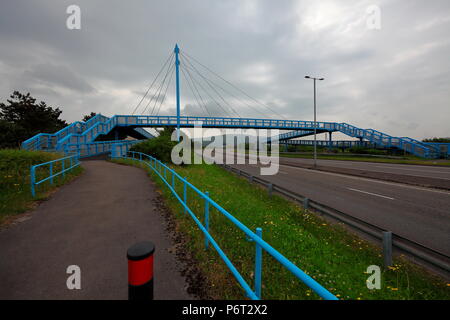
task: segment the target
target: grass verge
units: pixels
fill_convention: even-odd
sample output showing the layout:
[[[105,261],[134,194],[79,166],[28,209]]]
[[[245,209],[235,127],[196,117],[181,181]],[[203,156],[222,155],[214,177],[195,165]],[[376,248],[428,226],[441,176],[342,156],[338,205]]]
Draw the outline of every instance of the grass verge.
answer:
[[[324,160],[338,160],[351,161],[370,162],[381,163],[404,164],[420,165],[437,166],[450,166],[450,160],[439,160],[433,159],[427,160],[419,158],[396,159],[387,158],[379,157],[370,157],[362,155],[336,155],[330,154],[328,155],[318,154],[317,158]],[[314,155],[310,154],[296,154],[280,153],[280,157],[291,158],[297,158],[312,159]]]
[[[375,265],[382,266],[381,252],[378,248],[348,232],[340,225],[331,225],[314,214],[303,210],[290,201],[276,195],[269,197],[266,191],[218,167],[204,164],[176,167],[176,171],[201,190],[208,191],[214,200],[253,231],[257,227],[263,227],[263,238],[277,250],[338,297],[344,299],[450,299],[450,290],[449,285],[415,265],[409,263],[401,257],[395,260],[395,266],[381,273],[381,290],[369,290],[366,285],[366,280],[370,275],[366,273],[368,266]],[[138,162],[120,159],[114,162],[144,167],[159,187],[169,207],[172,211],[178,223],[178,230],[187,236],[190,248],[202,271],[208,278],[211,296],[220,299],[240,299],[245,298],[242,290],[214,249],[205,250],[203,235],[189,215],[184,213],[179,203],[167,187],[155,173]],[[253,244],[247,241],[244,234],[216,210],[210,209],[210,231],[212,235],[249,284],[252,285],[255,249]],[[318,299],[319,297],[265,252],[263,262],[263,277],[262,298],[267,299]],[[192,192],[188,192],[188,203],[199,219],[203,222],[204,202]],[[176,186],[177,193],[182,195],[182,187],[179,182]],[[168,182],[172,178],[168,174]]]
[[[49,161],[63,157],[63,154],[44,152],[9,149],[2,149],[0,152],[0,226],[15,215],[22,213],[32,208],[36,201],[45,200],[51,191],[71,180],[82,172],[82,168],[78,167],[66,173],[65,177],[59,176],[54,178],[54,183],[47,182],[43,183],[37,187],[37,193],[35,198],[31,197],[30,180],[30,166]],[[37,178],[42,178],[48,176],[48,168],[42,168],[36,171]],[[60,170],[60,165],[55,165],[54,170],[56,172]]]

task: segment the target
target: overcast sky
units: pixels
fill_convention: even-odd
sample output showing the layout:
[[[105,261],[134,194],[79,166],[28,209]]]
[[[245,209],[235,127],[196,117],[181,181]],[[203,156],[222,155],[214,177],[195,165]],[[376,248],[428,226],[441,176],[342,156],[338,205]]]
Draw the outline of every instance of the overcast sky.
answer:
[[[349,123],[364,128],[373,128],[395,136],[408,136],[419,139],[436,136],[450,136],[450,0],[325,1],[256,1],[251,0],[153,1],[52,1],[0,0],[0,100],[5,101],[13,90],[29,92],[35,97],[63,110],[62,118],[74,122],[92,111],[106,115],[130,114],[177,43],[181,49],[273,110],[254,104],[249,100],[239,103],[222,91],[223,97],[232,104],[240,116],[280,118],[275,112],[288,119],[309,120],[313,118],[312,81],[304,79],[305,75],[326,77],[318,85],[318,120]],[[184,115],[205,114],[198,105],[185,80],[181,77],[181,102]],[[74,4],[81,8],[81,30],[70,30],[66,27],[67,7]],[[159,114],[174,114],[175,103],[173,79]],[[367,21],[375,16],[366,10],[373,5],[380,7],[381,29],[368,28]],[[212,114],[228,115],[216,107],[204,90],[203,97]]]

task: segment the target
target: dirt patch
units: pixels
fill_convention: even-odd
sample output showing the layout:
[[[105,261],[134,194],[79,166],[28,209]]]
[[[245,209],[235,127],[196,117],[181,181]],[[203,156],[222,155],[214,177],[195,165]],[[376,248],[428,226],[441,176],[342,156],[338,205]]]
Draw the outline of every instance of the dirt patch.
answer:
[[[30,219],[31,217],[31,213],[27,211],[28,212],[12,215],[10,215],[3,219],[3,220],[0,225],[0,232],[1,232],[9,228],[22,222]]]
[[[172,212],[166,205],[163,196],[158,192],[156,197],[153,201],[158,210],[166,221],[166,230],[174,245],[169,250],[170,253],[174,254],[180,262],[181,274],[185,278],[188,285],[187,292],[192,295],[201,300],[209,300],[213,299],[208,289],[209,287],[207,277],[202,272],[198,266],[196,260],[193,256],[188,244],[189,240],[187,236],[180,232],[178,222],[174,217]]]

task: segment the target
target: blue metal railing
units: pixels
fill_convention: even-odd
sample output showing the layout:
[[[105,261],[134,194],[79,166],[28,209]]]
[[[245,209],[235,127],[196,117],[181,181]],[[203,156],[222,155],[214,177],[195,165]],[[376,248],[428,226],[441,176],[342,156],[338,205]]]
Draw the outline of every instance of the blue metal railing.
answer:
[[[65,137],[71,134],[79,134],[92,127],[98,122],[105,121],[110,118],[104,116],[98,113],[97,115],[85,122],[77,121],[73,123],[53,134],[43,133],[38,134],[30,138],[22,143],[22,148],[29,150],[56,149],[56,143]]]
[[[36,195],[36,187],[42,183],[49,180],[52,185],[54,177],[61,175],[64,177],[66,172],[80,165],[79,159],[79,155],[77,154],[39,164],[31,166],[30,171],[30,176],[31,192],[33,197],[37,196]],[[40,180],[36,180],[36,169],[44,166],[48,166],[48,176]],[[60,171],[54,172],[54,168],[55,169],[60,162]],[[66,161],[69,161],[70,165],[67,168],[65,167]]]
[[[315,127],[318,132],[332,132],[339,131],[349,136],[367,140],[380,146],[389,148],[394,147],[421,157],[430,158],[435,158],[439,156],[439,149],[410,138],[394,137],[372,129],[362,129],[345,123],[323,122],[318,122],[295,120],[264,119],[250,118],[208,117],[183,116],[160,116],[115,115],[110,118],[101,115],[97,115],[85,123],[81,122],[76,122],[54,134],[39,134],[23,142],[22,147],[29,150],[50,150],[63,151],[68,144],[83,144],[92,143],[98,136],[107,134],[116,127],[130,127],[148,138],[153,136],[141,127],[153,127],[170,126],[193,127],[201,123],[205,128],[244,128],[267,129],[294,130],[279,135],[279,140],[286,140],[311,135]]]
[[[280,134],[278,138],[279,141],[288,140],[296,138],[298,138],[311,135],[315,133],[314,132],[313,130],[294,130],[296,131],[292,131],[285,133]]]
[[[110,140],[106,141],[99,141],[88,143],[70,144],[66,144],[63,151],[67,154],[70,153],[74,153],[78,154],[80,158],[88,157],[98,155],[104,154],[111,153],[113,149],[116,145],[120,145],[127,146],[126,151],[133,145],[137,143],[142,142],[142,140]]]
[[[337,298],[289,260],[262,239],[262,228],[257,228],[255,233],[252,231],[210,198],[208,193],[201,191],[176,172],[157,159],[144,153],[129,151],[128,154],[115,156],[121,158],[136,160],[144,163],[156,173],[167,186],[183,207],[185,212],[189,214],[205,236],[205,247],[208,248],[210,243],[215,248],[221,258],[225,263],[245,292],[248,297],[255,300],[261,299],[262,273],[262,250],[266,251],[270,255],[321,297],[328,300],[338,300]],[[249,240],[255,242],[255,268],[254,289],[252,289],[214,239],[209,231],[209,210],[210,206],[215,208],[238,228],[243,231]],[[188,205],[187,202],[187,187],[194,191],[197,195],[204,199],[205,203],[204,213],[205,219],[205,224],[203,225]],[[183,184],[183,195],[178,194],[174,187],[178,182]],[[167,178],[169,173],[171,177],[171,183]]]
[[[111,145],[111,158],[121,157],[126,156],[128,152],[133,145],[135,143],[129,143],[124,141],[120,141]],[[140,142],[138,139],[136,142]]]
[[[424,144],[431,147],[436,150],[436,152],[442,156],[443,157],[450,158],[450,143],[441,143],[429,142],[424,143]]]
[[[71,144],[92,143],[100,134],[107,134],[116,126],[117,122],[116,116],[109,118],[98,113],[96,116],[85,122],[77,121],[53,134],[43,133],[38,134],[30,138],[22,143],[22,148],[28,150],[35,150],[64,151],[66,144]],[[152,138],[153,136],[142,128],[135,128],[136,131],[148,138]]]
[[[337,141],[317,140],[316,142],[317,146],[323,147],[336,148],[350,148],[354,147],[375,148],[377,144],[367,141]],[[313,146],[315,142],[312,140],[285,140],[287,141],[280,142],[280,144],[295,145]]]

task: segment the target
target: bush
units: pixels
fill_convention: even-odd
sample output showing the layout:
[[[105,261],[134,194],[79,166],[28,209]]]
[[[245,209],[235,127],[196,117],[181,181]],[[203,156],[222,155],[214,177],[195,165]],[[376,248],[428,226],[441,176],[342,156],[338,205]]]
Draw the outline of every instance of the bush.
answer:
[[[173,148],[177,143],[176,141],[171,141],[171,135],[174,130],[173,128],[165,128],[160,132],[160,136],[146,140],[140,143],[136,144],[131,147],[130,151],[141,152],[152,156],[164,162],[171,162],[171,152]]]
[[[440,138],[435,137],[433,138],[423,139],[423,142],[438,143],[450,143],[450,137]]]
[[[350,153],[359,154],[364,154],[381,155],[386,155],[386,151],[385,150],[373,149],[362,147],[353,147],[348,149]]]

